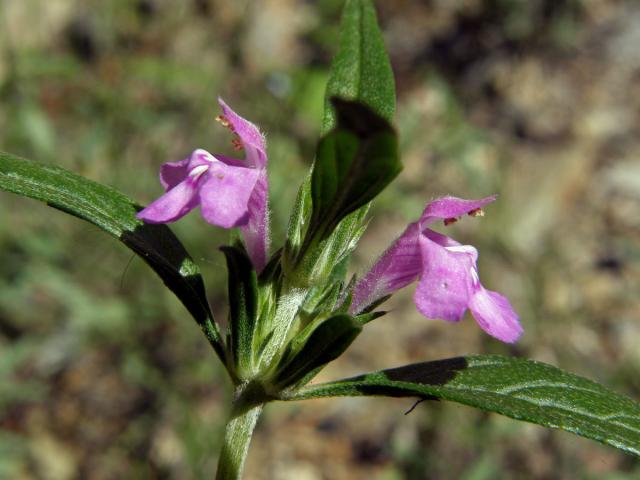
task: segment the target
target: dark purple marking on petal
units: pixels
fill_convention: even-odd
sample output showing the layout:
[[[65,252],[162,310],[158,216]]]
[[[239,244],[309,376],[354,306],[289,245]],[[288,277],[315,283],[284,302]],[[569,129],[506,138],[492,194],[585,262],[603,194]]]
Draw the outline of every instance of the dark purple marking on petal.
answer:
[[[191,158],[187,158],[176,162],[168,162],[163,164],[160,169],[160,181],[166,192],[173,188],[186,178],[188,174],[188,165]]]

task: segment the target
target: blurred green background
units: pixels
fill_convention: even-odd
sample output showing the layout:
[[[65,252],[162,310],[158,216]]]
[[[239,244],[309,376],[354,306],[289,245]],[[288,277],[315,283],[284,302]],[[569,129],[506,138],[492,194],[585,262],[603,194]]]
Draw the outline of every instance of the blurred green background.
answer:
[[[371,324],[342,358],[327,367],[318,381],[406,363],[470,353],[494,353],[529,356],[587,376],[640,400],[640,272],[640,5],[634,1],[596,0],[400,0],[376,3],[396,76],[399,100],[397,119],[405,171],[375,204],[371,226],[353,258],[352,271],[361,273],[429,200],[444,193],[470,198],[501,194],[482,219],[468,219],[446,229],[451,236],[479,247],[483,284],[507,294],[521,315],[526,334],[516,346],[506,346],[483,334],[470,317],[456,325],[423,319],[414,309],[411,287],[388,302],[393,312]],[[113,186],[144,204],[162,193],[156,174],[162,162],[181,159],[196,147],[232,154],[229,134],[215,122],[217,94],[267,133],[274,245],[280,245],[295,192],[312,159],[322,111],[323,90],[336,44],[342,1],[285,0],[240,1],[207,0],[5,0],[0,2],[0,148],[41,162],[52,163]],[[212,478],[229,398],[229,382],[193,320],[148,268],[121,245],[89,225],[30,200],[0,192],[0,479]],[[412,400],[356,398],[269,405],[257,430],[248,460],[247,479],[640,479],[640,461],[571,435],[444,403],[423,403],[407,416]],[[217,249],[228,237],[192,213],[173,228],[202,267],[217,318],[224,321],[224,260]]]

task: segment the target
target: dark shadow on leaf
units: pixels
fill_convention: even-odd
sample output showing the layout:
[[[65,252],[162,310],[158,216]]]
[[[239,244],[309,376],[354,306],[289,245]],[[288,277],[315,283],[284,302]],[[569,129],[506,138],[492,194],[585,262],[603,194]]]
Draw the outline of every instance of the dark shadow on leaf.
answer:
[[[339,97],[331,97],[331,102],[335,109],[337,117],[338,128],[350,131],[362,138],[367,138],[381,131],[393,131],[393,129],[388,121],[377,114],[367,106],[361,103],[343,99]]]
[[[126,231],[120,236],[120,240],[143,259],[162,279],[167,287],[176,294],[176,295],[199,323],[203,323],[213,317],[206,298],[204,283],[196,265],[184,247],[167,225],[153,224],[141,224],[132,231]]]
[[[418,363],[382,371],[390,381],[417,383],[425,385],[444,385],[454,378],[458,372],[468,367],[468,362],[466,358],[462,357],[455,357],[453,358],[435,361]]]
[[[386,385],[356,385],[354,388],[361,394],[365,396],[375,396],[398,397],[418,397],[427,400],[438,400],[438,398],[430,395],[423,395],[405,388]]]
[[[387,370],[380,372],[388,381],[393,382],[411,383],[421,385],[444,385],[453,379],[459,371],[466,369],[468,366],[468,361],[463,357],[454,357],[454,358],[428,362],[423,362]],[[381,395],[395,397],[417,396],[426,399],[438,399],[429,395],[421,395],[414,390],[400,385],[386,384],[383,383],[375,384],[370,383],[366,385],[356,385],[356,389],[361,393],[365,395]],[[366,375],[352,380],[366,382],[371,380]]]

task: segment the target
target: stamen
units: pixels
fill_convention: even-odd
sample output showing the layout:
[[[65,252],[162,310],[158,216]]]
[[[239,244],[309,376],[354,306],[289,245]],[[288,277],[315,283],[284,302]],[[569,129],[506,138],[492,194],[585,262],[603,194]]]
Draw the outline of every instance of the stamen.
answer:
[[[468,212],[468,215],[474,217],[480,217],[484,216],[484,212],[482,208],[477,208]]]
[[[458,218],[452,217],[453,218],[448,218],[444,219],[444,225],[447,226],[451,225],[452,224],[457,222],[458,220]]]
[[[233,141],[231,142],[235,150],[239,151],[243,150],[243,144],[240,138],[238,137],[235,138],[231,140]]]
[[[233,133],[236,133],[234,127],[225,115],[219,115],[216,117],[216,121],[217,121],[224,127],[228,129]]]
[[[223,115],[220,115],[216,116],[216,121],[218,121],[223,127],[228,128],[230,124],[230,123],[227,118]]]

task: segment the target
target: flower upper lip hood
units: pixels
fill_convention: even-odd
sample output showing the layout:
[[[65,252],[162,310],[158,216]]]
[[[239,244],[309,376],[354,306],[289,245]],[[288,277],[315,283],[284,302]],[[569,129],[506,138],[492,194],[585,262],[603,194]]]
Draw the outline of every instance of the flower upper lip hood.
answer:
[[[446,225],[464,214],[474,215],[481,214],[482,207],[496,199],[496,195],[477,200],[466,200],[454,197],[443,197],[428,204],[418,222],[411,223],[402,234],[384,253],[365,276],[354,286],[350,311],[353,315],[358,313],[377,300],[419,279],[414,296],[414,301],[419,311],[428,318],[438,318],[450,321],[459,321],[467,309],[471,311],[479,326],[489,334],[505,342],[514,342],[523,334],[517,315],[507,298],[498,293],[485,289],[480,282],[476,264],[478,255],[476,249],[469,245],[463,245],[447,236],[431,230],[428,226],[438,220],[444,220]]]
[[[268,189],[266,143],[264,137],[257,127],[234,112],[222,99],[218,100],[224,114],[217,118],[235,135],[233,143],[237,148],[245,150],[245,160],[240,160],[218,154],[214,155],[202,149],[197,149],[188,157],[180,161],[164,163],[160,170],[160,181],[166,192],[136,215],[148,223],[169,223],[177,220],[200,205],[202,215],[208,223],[225,228],[240,227],[248,252],[256,269],[260,271],[265,266],[269,239],[268,211]]]
[[[221,98],[218,98],[218,102],[223,112],[222,116],[217,118],[234,133],[238,136],[245,151],[246,161],[248,165],[254,168],[267,168],[266,142],[264,136],[254,124],[235,113]]]

